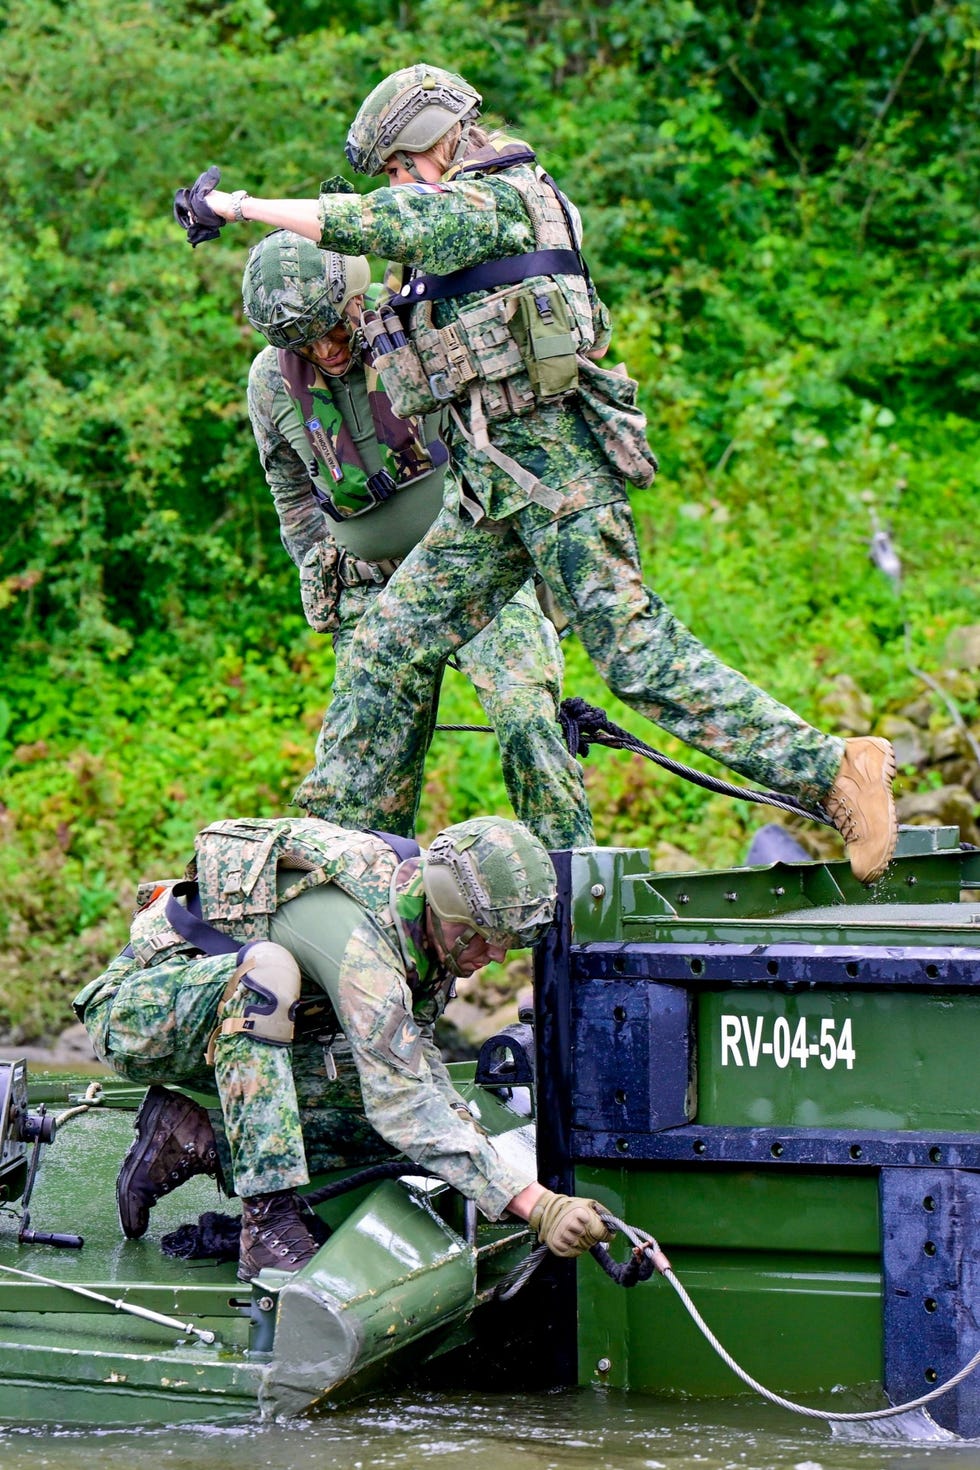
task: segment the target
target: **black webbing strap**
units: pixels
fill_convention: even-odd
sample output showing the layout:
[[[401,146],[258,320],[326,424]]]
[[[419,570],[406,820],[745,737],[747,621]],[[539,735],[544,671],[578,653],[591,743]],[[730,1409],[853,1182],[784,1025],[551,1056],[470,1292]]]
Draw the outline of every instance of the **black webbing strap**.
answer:
[[[551,187],[556,196],[564,217],[569,236],[574,246],[576,239],[575,226],[567,200],[552,177],[546,172],[542,170],[541,179]],[[591,279],[587,264],[580,250],[576,249],[575,253],[579,264],[578,273],[585,278],[587,285],[591,286]]]
[[[489,261],[442,275],[418,275],[403,286],[399,295],[391,303],[396,309],[423,300],[434,301],[500,286],[518,283],[534,275],[586,275],[580,253],[570,249],[547,249]]]
[[[367,829],[369,833],[384,841],[391,849],[400,862],[411,858],[420,856],[421,850],[420,845],[413,839],[375,829]]]
[[[165,915],[172,928],[198,950],[207,955],[235,953],[242,948],[243,941],[237,940],[214,927],[202,918],[198,883],[188,880],[172,885],[165,908]],[[177,899],[186,895],[187,908],[178,903]]]

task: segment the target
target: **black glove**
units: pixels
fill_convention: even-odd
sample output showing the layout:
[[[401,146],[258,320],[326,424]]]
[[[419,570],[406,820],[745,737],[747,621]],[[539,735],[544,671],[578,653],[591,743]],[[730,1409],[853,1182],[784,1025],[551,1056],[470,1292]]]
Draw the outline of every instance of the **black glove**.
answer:
[[[173,210],[177,223],[186,231],[189,243],[194,247],[201,242],[217,238],[226,221],[205,204],[205,196],[218,186],[221,175],[220,167],[212,166],[200,175],[191,187],[178,189],[175,194]]]

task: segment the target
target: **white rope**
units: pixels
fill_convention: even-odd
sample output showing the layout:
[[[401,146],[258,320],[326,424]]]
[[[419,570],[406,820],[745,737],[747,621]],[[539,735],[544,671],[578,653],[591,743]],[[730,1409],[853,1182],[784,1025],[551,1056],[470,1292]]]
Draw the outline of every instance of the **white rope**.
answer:
[[[55,1129],[60,1128],[68,1119],[86,1112],[92,1107],[96,1106],[102,1102],[103,1085],[101,1081],[97,1080],[90,1083],[85,1093],[83,1102],[66,1110],[54,1117]]]
[[[697,1326],[713,1349],[742,1381],[772,1403],[803,1416],[835,1423],[869,1421],[891,1418],[924,1406],[951,1391],[980,1365],[980,1351],[954,1376],[929,1392],[913,1400],[880,1410],[860,1412],[830,1412],[801,1405],[770,1390],[753,1378],[735,1361],[710,1330],[672,1269],[661,1273],[674,1289]]]
[[[710,1346],[742,1382],[773,1404],[805,1417],[819,1419],[829,1423],[866,1422],[890,1418],[923,1407],[948,1393],[956,1387],[980,1365],[980,1350],[951,1378],[918,1398],[880,1410],[857,1412],[832,1412],[801,1405],[768,1389],[739,1365],[718,1340],[706,1323],[654,1238],[642,1234],[615,1217],[602,1211],[602,1219],[613,1228],[621,1230],[632,1243],[653,1255],[656,1269],[670,1284]]]

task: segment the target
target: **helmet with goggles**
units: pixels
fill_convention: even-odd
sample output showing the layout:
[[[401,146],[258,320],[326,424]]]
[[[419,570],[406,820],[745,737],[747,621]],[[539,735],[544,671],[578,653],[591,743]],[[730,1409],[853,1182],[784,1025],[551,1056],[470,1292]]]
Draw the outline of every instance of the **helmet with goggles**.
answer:
[[[496,817],[481,817],[453,825],[438,834],[423,858],[422,881],[428,903],[441,923],[461,924],[486,939],[512,948],[535,944],[553,920],[556,898],[556,875],[545,846],[520,822]]]
[[[370,268],[365,257],[344,256],[322,248],[304,236],[281,229],[261,240],[250,252],[245,268],[242,287],[243,308],[248,321],[275,347],[293,350],[324,338],[343,318],[344,308],[353,297],[363,294],[370,283]]]
[[[380,174],[391,157],[427,153],[457,122],[464,125],[463,148],[468,127],[480,114],[482,96],[459,75],[423,62],[394,72],[378,84],[361,105],[348,133],[345,152],[350,164],[360,174],[374,175]]]

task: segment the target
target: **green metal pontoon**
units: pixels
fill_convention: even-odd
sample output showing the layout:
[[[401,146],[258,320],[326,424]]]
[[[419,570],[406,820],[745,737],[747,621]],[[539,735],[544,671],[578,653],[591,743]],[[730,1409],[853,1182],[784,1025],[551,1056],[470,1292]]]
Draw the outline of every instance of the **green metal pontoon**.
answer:
[[[615,1216],[654,1234],[705,1320],[738,1363],[769,1387],[789,1396],[876,1384],[898,1405],[953,1377],[980,1347],[980,852],[961,849],[955,828],[901,830],[897,859],[870,890],[856,885],[845,863],[808,862],[672,875],[652,872],[646,851],[601,849],[558,855],[560,916],[537,956],[536,1005],[539,1178],[554,1188],[595,1197]],[[632,1291],[618,1290],[586,1257],[576,1268],[560,1268],[554,1376],[560,1381],[704,1397],[743,1391],[660,1277]],[[974,1374],[929,1408],[936,1422],[963,1435],[980,1435],[980,1374]]]
[[[304,1413],[328,1396],[333,1402],[465,1354],[483,1316],[512,1322],[514,1309],[489,1305],[495,1284],[528,1253],[529,1233],[521,1223],[478,1224],[475,1210],[448,1186],[411,1175],[366,1183],[316,1208],[333,1232],[309,1264],[294,1276],[265,1271],[249,1286],[236,1281],[236,1264],[174,1258],[160,1252],[160,1235],[223,1205],[213,1183],[198,1178],[158,1202],[143,1240],[124,1240],[116,1217],[115,1180],[144,1090],[107,1080],[96,1103],[84,1104],[85,1081],[28,1080],[21,1061],[0,1063],[0,1235],[0,1421],[42,1424],[171,1423]],[[533,1129],[527,1115],[473,1082],[474,1064],[452,1065],[457,1087],[499,1145],[533,1160]]]
[[[455,1079],[501,1147],[533,1148],[532,1081],[539,1178],[551,1188],[596,1197],[615,1218],[656,1235],[705,1321],[744,1370],[784,1396],[869,1388],[897,1405],[945,1383],[980,1350],[980,900],[980,852],[960,847],[955,828],[902,829],[895,862],[870,890],[855,884],[846,863],[793,862],[715,872],[656,874],[645,850],[595,849],[557,854],[559,915],[536,953],[535,1028],[505,1027]],[[84,1088],[50,1080],[27,1087],[23,1063],[0,1064],[0,1316],[0,1421],[80,1423],[211,1421],[256,1413],[295,1414],[462,1358],[489,1322],[499,1347],[520,1366],[516,1337],[532,1340],[535,1367],[549,1351],[548,1381],[704,1398],[742,1391],[662,1277],[623,1291],[590,1260],[546,1263],[506,1306],[491,1302],[497,1286],[531,1249],[526,1228],[482,1223],[451,1188],[409,1176],[367,1184],[317,1207],[334,1232],[310,1264],[291,1278],[264,1272],[249,1288],[235,1281],[235,1266],[163,1257],[159,1235],[219,1203],[213,1186],[198,1179],[157,1204],[147,1238],[124,1241],[115,1218],[114,1184],[141,1091],[108,1082],[97,1106],[64,1118]],[[980,1373],[929,1406],[936,1422],[965,1436],[980,1435]],[[482,1347],[469,1386],[485,1383]],[[77,1233],[82,1249],[50,1242]],[[62,1116],[53,1148],[43,1140]]]

